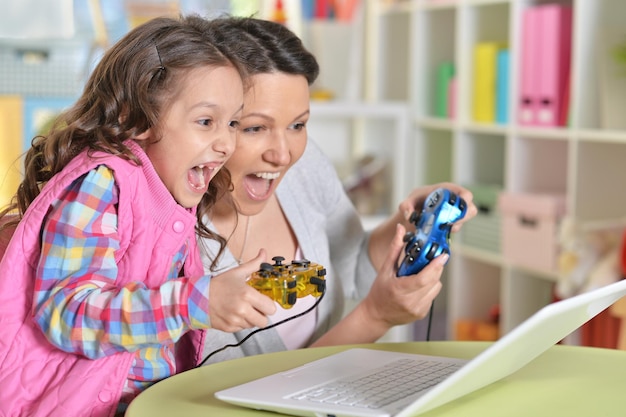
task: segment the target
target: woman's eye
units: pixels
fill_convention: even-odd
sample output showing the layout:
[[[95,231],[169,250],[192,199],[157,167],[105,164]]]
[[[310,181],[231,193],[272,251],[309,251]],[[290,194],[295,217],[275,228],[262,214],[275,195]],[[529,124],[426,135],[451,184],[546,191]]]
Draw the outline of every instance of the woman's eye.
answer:
[[[229,122],[228,126],[231,128],[238,128],[240,126],[240,122],[236,120],[233,120]]]
[[[198,121],[199,124],[205,126],[211,126],[213,122],[213,120],[211,119],[202,119]]]
[[[296,123],[292,125],[292,129],[297,130],[302,130],[306,128],[306,125],[307,124],[299,122],[301,123]]]
[[[253,127],[248,127],[241,130],[246,133],[257,133],[261,131],[263,127],[259,126],[251,126]]]

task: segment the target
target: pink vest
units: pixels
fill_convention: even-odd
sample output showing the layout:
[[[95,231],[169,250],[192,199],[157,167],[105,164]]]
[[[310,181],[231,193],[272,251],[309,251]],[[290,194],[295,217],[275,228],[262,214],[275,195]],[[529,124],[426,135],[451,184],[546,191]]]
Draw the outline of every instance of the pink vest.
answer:
[[[137,144],[129,141],[129,146],[142,162],[141,167],[110,154],[96,153],[90,158],[84,151],[49,182],[28,209],[13,236],[0,263],[0,416],[113,416],[134,354],[126,352],[95,360],[64,352],[50,344],[32,319],[33,283],[41,246],[39,236],[42,223],[49,207],[56,197],[78,177],[101,164],[105,164],[115,171],[115,179],[119,189],[118,230],[120,237],[120,248],[116,255],[119,272],[117,283],[123,285],[132,280],[141,279],[148,287],[157,287],[164,283],[174,255],[188,238],[191,254],[185,265],[186,276],[197,276],[203,274],[195,238],[196,216],[177,204],[159,178],[148,158]],[[199,362],[205,332],[193,331],[185,335],[177,347],[178,372],[191,368]]]

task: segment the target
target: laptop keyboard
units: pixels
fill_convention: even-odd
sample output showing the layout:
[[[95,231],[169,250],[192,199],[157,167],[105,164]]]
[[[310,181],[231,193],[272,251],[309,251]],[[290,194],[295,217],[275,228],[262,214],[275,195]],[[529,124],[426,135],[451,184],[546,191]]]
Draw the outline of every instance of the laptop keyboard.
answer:
[[[369,408],[380,408],[436,385],[452,373],[459,369],[462,365],[451,363],[443,363],[424,360],[400,359],[372,371],[365,375],[359,375],[355,377],[339,379],[303,392],[288,397],[294,399]]]

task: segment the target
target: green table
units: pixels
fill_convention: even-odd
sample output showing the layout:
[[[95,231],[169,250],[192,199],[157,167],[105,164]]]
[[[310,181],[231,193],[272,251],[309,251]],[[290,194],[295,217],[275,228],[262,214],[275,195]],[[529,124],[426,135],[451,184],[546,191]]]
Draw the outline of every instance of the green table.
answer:
[[[422,415],[426,417],[518,416],[529,417],[583,416],[588,417],[626,416],[626,351],[572,346],[556,345],[514,374],[489,386]],[[487,342],[450,342],[437,342],[383,343],[297,350],[256,356],[222,362],[185,372],[160,382],[145,391],[132,402],[126,414],[127,417],[159,416],[218,417],[276,416],[278,414],[237,407],[217,400],[213,395],[216,391],[279,371],[285,370],[351,347],[366,347],[387,350],[463,358],[472,358],[489,346]]]

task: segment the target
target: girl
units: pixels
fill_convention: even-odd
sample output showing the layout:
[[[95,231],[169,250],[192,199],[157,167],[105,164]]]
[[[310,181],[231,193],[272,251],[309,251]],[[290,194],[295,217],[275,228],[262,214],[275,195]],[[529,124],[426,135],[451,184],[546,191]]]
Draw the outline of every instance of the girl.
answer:
[[[235,147],[235,132],[243,100],[242,71],[212,44],[199,17],[176,19],[158,18],[131,31],[105,54],[88,81],[81,97],[46,137],[36,137],[25,158],[25,177],[12,204],[0,214],[0,219],[16,229],[0,264],[0,415],[105,416],[122,413],[132,398],[152,383],[196,365],[202,351],[203,333],[195,330],[212,327],[227,331],[265,325],[275,308],[272,302],[245,284],[245,279],[265,258],[261,252],[249,263],[213,279],[203,273],[195,240],[195,233],[219,243],[224,241],[198,221],[230,186],[230,176],[222,167]],[[16,219],[5,217],[8,213],[17,213]]]
[[[455,231],[477,213],[470,191],[453,184],[439,184],[417,189],[401,204],[398,212],[370,234],[364,233],[358,214],[348,198],[330,161],[307,136],[306,126],[309,118],[309,87],[316,79],[319,68],[314,56],[307,51],[298,37],[283,25],[259,19],[224,17],[207,22],[206,32],[220,37],[216,45],[243,63],[250,72],[252,86],[245,94],[237,147],[227,166],[232,175],[234,187],[230,194],[237,207],[237,212],[232,212],[226,198],[218,201],[206,221],[210,228],[229,238],[225,250],[206,238],[200,240],[206,270],[222,271],[252,258],[259,248],[266,248],[269,257],[284,256],[286,262],[303,257],[327,267],[326,294],[316,311],[256,334],[239,347],[221,351],[210,358],[208,362],[254,354],[301,347],[374,342],[395,325],[405,324],[424,317],[441,288],[440,279],[447,255],[438,258],[417,275],[396,279],[396,263],[404,246],[403,237],[410,213],[422,204],[426,196],[437,187],[445,186],[460,194],[469,205],[465,218],[453,227]],[[206,358],[222,347],[238,343],[248,335],[247,331],[232,334],[210,329],[204,354]],[[270,318],[273,323],[304,311],[316,301],[311,297],[299,298],[293,309],[280,309]],[[344,297],[362,300],[350,314],[342,319]]]

